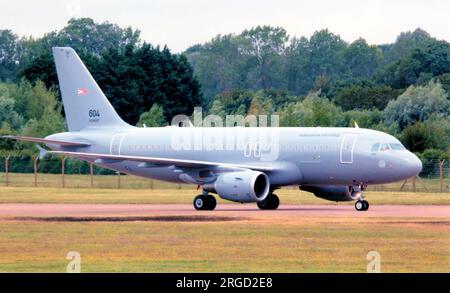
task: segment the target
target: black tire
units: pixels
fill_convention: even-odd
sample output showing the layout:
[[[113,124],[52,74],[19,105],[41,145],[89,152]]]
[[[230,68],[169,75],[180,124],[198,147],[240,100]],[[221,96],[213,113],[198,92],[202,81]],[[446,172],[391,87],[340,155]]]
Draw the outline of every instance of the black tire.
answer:
[[[197,210],[205,210],[208,204],[207,203],[206,197],[202,195],[199,195],[195,197],[193,201],[194,208]]]
[[[355,209],[358,211],[363,211],[366,209],[364,209],[366,205],[365,205],[363,201],[358,200],[358,201],[355,202]]]
[[[280,203],[279,197],[277,195],[273,194],[271,194],[271,200],[270,198],[271,203],[270,205],[270,209],[274,210],[278,208]]]
[[[214,210],[216,206],[216,200],[214,196],[207,194],[209,195],[199,195],[194,198],[193,204],[195,209],[198,210]]]
[[[278,196],[274,194],[269,194],[264,200],[257,202],[257,206],[262,210],[274,210],[278,208],[280,202]]]
[[[257,204],[258,208],[262,210],[266,210],[267,208],[267,199],[264,199],[264,200],[257,202]]]
[[[364,211],[367,211],[369,208],[369,202],[365,200],[363,200],[364,206]]]
[[[208,209],[206,210],[214,210],[216,206],[217,203],[215,197],[211,195],[208,195]]]

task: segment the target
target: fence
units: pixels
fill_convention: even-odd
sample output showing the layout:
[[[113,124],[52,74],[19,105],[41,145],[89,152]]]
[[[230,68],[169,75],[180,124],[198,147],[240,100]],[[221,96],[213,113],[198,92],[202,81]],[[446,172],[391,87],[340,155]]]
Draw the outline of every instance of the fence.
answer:
[[[191,185],[167,183],[160,181],[122,174],[99,167],[91,163],[84,162],[76,159],[48,156],[41,160],[36,157],[25,156],[21,157],[0,157],[0,185],[5,186],[36,187],[58,187],[81,188],[116,188],[139,189],[180,189],[187,188],[192,189]],[[413,178],[400,182],[390,184],[369,186],[369,190],[384,191],[397,191],[444,192],[450,192],[450,163],[446,161],[430,160],[423,163],[423,170],[419,177]]]
[[[96,166],[95,164],[85,162],[75,159],[63,157],[47,156],[41,160],[36,157],[23,156],[21,157],[11,157],[0,157],[0,185],[5,186],[30,187],[56,187],[79,188],[97,188],[152,189],[176,189],[191,188],[193,187],[185,184],[178,184],[170,183],[123,174]]]

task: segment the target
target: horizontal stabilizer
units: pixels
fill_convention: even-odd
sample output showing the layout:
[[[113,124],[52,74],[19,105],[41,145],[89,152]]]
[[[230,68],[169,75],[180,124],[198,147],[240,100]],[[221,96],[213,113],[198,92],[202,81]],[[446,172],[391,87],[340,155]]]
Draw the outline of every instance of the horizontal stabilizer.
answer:
[[[147,157],[136,156],[118,155],[103,154],[87,153],[78,152],[58,151],[50,151],[47,153],[63,155],[66,156],[73,157],[85,160],[96,160],[125,161],[133,161],[142,163],[146,163],[162,165],[173,165],[179,167],[197,168],[208,167],[220,167],[229,168],[248,169],[262,171],[273,171],[272,166],[253,164],[254,165],[244,164],[232,164],[228,163],[212,162],[192,160],[188,160],[167,158]]]
[[[40,143],[55,145],[68,146],[76,146],[81,147],[90,145],[89,143],[79,142],[64,141],[41,138],[30,137],[22,136],[16,136],[9,135],[5,136],[0,136],[2,138],[14,139],[15,140]]]

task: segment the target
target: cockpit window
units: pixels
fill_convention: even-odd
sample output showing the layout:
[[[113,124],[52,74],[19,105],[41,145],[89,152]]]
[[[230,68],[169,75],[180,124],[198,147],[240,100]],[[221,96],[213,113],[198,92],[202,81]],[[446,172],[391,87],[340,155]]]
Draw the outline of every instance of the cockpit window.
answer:
[[[405,150],[405,148],[402,144],[398,143],[391,143],[389,144],[392,150]]]
[[[401,150],[405,150],[405,147],[400,143],[375,143],[371,148],[371,152],[385,151],[390,150],[394,150],[396,151]]]
[[[384,144],[381,144],[380,151],[385,151],[390,150],[389,144],[385,143],[382,143]]]
[[[377,143],[373,145],[371,149],[371,152],[377,152],[379,150],[380,144],[381,143]]]

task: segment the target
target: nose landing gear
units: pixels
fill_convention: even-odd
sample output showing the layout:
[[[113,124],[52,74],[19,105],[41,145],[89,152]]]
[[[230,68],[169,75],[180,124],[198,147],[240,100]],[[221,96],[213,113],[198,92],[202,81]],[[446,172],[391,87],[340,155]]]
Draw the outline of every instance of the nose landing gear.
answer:
[[[364,200],[360,200],[356,201],[355,205],[355,209],[358,211],[367,211],[369,209],[369,205],[368,201]]]
[[[355,188],[354,189],[357,194],[359,194],[357,201],[355,203],[355,209],[358,211],[367,211],[369,208],[369,203],[366,199],[365,201],[364,191],[366,187],[367,186],[362,183],[360,185]]]

